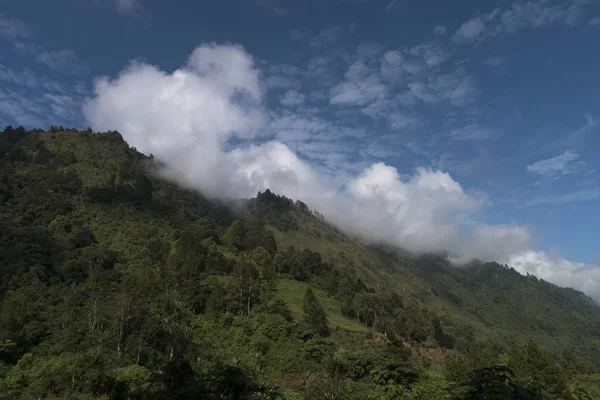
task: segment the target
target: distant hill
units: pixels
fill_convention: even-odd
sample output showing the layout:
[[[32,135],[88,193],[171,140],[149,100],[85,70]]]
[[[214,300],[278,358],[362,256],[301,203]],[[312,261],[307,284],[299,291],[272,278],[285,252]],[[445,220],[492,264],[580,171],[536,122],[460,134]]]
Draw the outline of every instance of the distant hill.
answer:
[[[473,399],[486,390],[502,390],[506,398],[593,398],[600,395],[600,306],[581,292],[559,287],[498,264],[477,262],[455,269],[441,254],[415,255],[389,245],[369,243],[344,234],[307,205],[266,190],[232,208],[158,178],[159,163],[129,147],[118,132],[96,133],[53,127],[48,131],[6,128],[0,135],[0,396],[31,398],[324,399]]]

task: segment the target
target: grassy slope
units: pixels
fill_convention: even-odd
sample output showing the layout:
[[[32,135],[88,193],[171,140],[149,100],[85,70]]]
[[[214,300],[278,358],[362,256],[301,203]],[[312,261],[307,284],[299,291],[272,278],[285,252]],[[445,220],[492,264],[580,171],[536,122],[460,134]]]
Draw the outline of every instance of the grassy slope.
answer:
[[[447,326],[449,333],[467,326],[471,327],[479,340],[508,340],[512,335],[526,341],[530,336],[559,354],[567,347],[584,356],[600,361],[600,333],[588,320],[600,316],[600,308],[585,296],[570,289],[562,289],[544,282],[533,281],[527,277],[501,270],[479,276],[483,270],[466,269],[456,270],[451,267],[424,269],[415,263],[414,257],[401,253],[393,257],[375,247],[366,245],[359,240],[347,236],[316,217],[300,215],[298,231],[281,232],[276,229],[272,229],[279,247],[294,246],[320,252],[324,258],[340,268],[351,268],[367,285],[388,288],[406,297],[415,296],[454,326]],[[439,292],[445,289],[458,297],[460,304]]]
[[[326,312],[330,328],[333,329],[337,327],[348,331],[362,333],[370,330],[364,325],[345,317],[341,313],[339,303],[333,298],[329,296],[321,289],[313,288],[313,291]],[[278,288],[277,297],[287,302],[290,308],[293,318],[297,320],[301,320],[303,316],[303,301],[306,290],[310,287],[308,284],[301,282],[287,279],[283,279],[278,282]]]

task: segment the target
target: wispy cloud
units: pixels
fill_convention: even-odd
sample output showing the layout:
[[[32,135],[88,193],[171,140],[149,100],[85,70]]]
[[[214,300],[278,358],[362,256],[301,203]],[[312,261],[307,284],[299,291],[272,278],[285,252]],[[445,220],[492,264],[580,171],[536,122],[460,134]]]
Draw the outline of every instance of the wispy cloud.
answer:
[[[585,123],[579,128],[569,133],[555,143],[556,145],[561,146],[572,146],[577,144],[596,129],[598,122],[599,121],[590,114],[585,114]]]
[[[26,97],[23,93],[5,89],[0,89],[0,117],[7,125],[15,123],[21,125],[30,126],[30,127],[42,125],[43,119],[44,108],[33,99]]]
[[[565,204],[582,202],[594,200],[600,198],[600,188],[593,188],[591,189],[585,189],[573,192],[556,195],[538,196],[531,199],[524,204],[527,206],[552,205],[560,205]]]
[[[463,140],[476,141],[487,140],[498,136],[500,132],[496,129],[490,127],[482,126],[476,123],[470,123],[462,127],[452,129],[448,134],[449,137],[456,140]]]
[[[410,51],[410,54],[414,56],[419,57],[423,60],[428,67],[436,67],[449,59],[452,53],[447,49],[439,42],[426,42],[413,47]]]
[[[592,19],[587,23],[591,26],[599,26],[600,24],[600,17],[596,17]]]
[[[504,10],[497,8],[488,13],[477,16],[463,23],[451,38],[456,44],[465,44],[480,43],[491,38],[511,34],[524,29],[535,29],[550,25],[559,25],[574,26],[579,23],[585,6],[591,2],[587,0],[558,1],[546,0],[528,1],[519,0]]]
[[[143,3],[144,0],[76,0],[81,4],[102,7],[108,7],[114,10],[119,14],[125,17],[133,17],[148,16],[145,10]]]
[[[284,2],[280,0],[255,0],[253,4],[257,6],[268,12],[270,12],[276,15],[283,16],[289,15],[290,11],[288,7],[284,5]]]
[[[281,96],[280,97],[280,103],[285,106],[296,106],[301,104],[304,103],[305,99],[305,95],[294,90],[288,90]]]
[[[484,60],[484,62],[490,69],[492,73],[496,74],[505,75],[509,73],[507,65],[508,57],[494,56],[493,57],[489,57]]]
[[[0,64],[0,80],[13,83],[17,85],[25,86],[30,87],[34,87],[38,86],[39,81],[35,74],[32,70],[28,69],[24,69],[20,71],[16,71],[12,69]]]
[[[89,73],[89,68],[76,54],[72,49],[61,49],[59,50],[44,50],[36,55],[36,60],[41,63],[44,64],[52,70],[63,73],[77,75],[84,75]]]
[[[334,44],[339,41],[342,36],[343,31],[341,27],[336,25],[336,26],[327,27],[320,31],[319,34],[313,37],[310,42],[310,46],[314,49],[318,49]]]
[[[30,28],[21,20],[17,18],[11,18],[7,17],[0,13],[0,38],[7,40],[15,44],[23,40],[29,39],[32,35]]]
[[[134,16],[140,15],[144,9],[142,4],[142,0],[113,0],[115,4],[117,10],[121,15]]]
[[[39,88],[54,92],[65,92],[62,84],[45,76],[39,76],[32,70],[28,68],[24,68],[20,70],[14,70],[5,66],[0,63],[0,80],[19,86],[31,88]]]
[[[527,171],[546,177],[555,177],[572,173],[582,164],[578,160],[580,155],[571,151],[565,151],[564,153],[548,159],[541,160],[529,165],[526,167]]]
[[[80,121],[80,113],[78,106],[83,100],[82,96],[76,95],[67,95],[54,92],[48,92],[41,96],[39,94],[38,89],[25,88],[21,90],[0,89],[0,122],[7,125],[23,125],[29,128],[37,128],[53,124],[72,124],[76,121]]]
[[[17,52],[23,55],[33,57],[39,62],[46,65],[51,69],[60,72],[77,75],[84,75],[89,73],[89,68],[84,61],[80,59],[72,49],[56,49],[48,48],[43,45],[38,45],[33,42],[33,36],[29,27],[22,21],[18,19],[4,17],[0,12],[0,39],[4,39],[10,41]],[[3,79],[21,80],[22,83],[32,85],[33,83],[31,75],[28,80],[24,80],[24,76],[27,72],[15,72],[10,69],[4,69],[4,71],[0,71],[3,75]],[[123,0],[123,3],[128,3],[128,1]]]
[[[446,35],[447,31],[447,27],[442,25],[439,25],[434,27],[433,32],[436,35],[442,36]]]

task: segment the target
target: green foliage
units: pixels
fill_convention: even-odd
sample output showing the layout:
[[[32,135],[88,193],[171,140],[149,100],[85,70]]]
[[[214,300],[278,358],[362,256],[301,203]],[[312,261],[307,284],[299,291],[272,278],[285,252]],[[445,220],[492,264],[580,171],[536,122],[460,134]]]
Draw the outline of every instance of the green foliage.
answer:
[[[596,366],[598,351],[598,307],[580,294],[520,275],[502,266],[479,263],[457,271],[436,256],[410,257],[394,249],[362,244],[326,224],[318,213],[310,211],[307,205],[266,191],[243,203],[243,212],[234,216],[226,207],[156,177],[161,164],[129,147],[118,132],[94,133],[53,126],[49,132],[8,127],[0,136],[0,395],[15,398],[146,399],[279,399],[288,398],[327,399],[426,399],[475,398],[494,386],[512,395],[532,392],[545,398],[600,398],[600,378]],[[518,341],[531,335],[540,340],[521,346]],[[500,361],[509,364],[506,370],[495,365]],[[506,337],[522,330],[511,343]],[[522,307],[525,317],[513,311]]]
[[[247,231],[245,226],[243,222],[239,220],[236,220],[229,226],[223,238],[224,243],[240,251],[245,249],[247,245]]]
[[[303,321],[318,334],[322,336],[327,336],[329,333],[328,323],[326,314],[323,308],[314,294],[311,288],[308,288],[305,293],[303,305],[304,316]]]
[[[151,372],[146,367],[135,364],[120,368],[115,371],[115,378],[117,382],[122,382],[126,384],[128,393],[131,394],[141,393],[148,389],[151,383]]]
[[[470,387],[464,399],[504,399],[508,400],[513,399],[542,400],[543,397],[539,394],[526,388],[515,382],[514,373],[507,366],[495,366],[476,370],[473,375],[469,383]]]

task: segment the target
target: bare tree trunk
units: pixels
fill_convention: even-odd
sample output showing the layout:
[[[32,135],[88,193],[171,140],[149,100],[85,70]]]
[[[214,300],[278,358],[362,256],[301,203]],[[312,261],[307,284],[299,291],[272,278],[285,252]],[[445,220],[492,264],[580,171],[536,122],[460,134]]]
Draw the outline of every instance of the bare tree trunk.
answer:
[[[251,307],[250,309],[251,301],[251,286],[249,286],[248,299],[247,304],[247,308],[248,316],[250,316]]]
[[[140,356],[141,338],[139,342],[138,341],[137,353],[136,360],[136,364],[139,364]]]
[[[94,332],[96,328],[97,320],[97,299],[93,299],[91,304],[90,306],[90,310],[88,314],[88,326],[90,333],[94,333]]]
[[[243,289],[244,288],[240,287],[240,301],[241,303],[241,299],[245,296],[243,296]],[[239,305],[240,307],[240,316],[244,315],[243,314],[243,310],[241,304]]]

